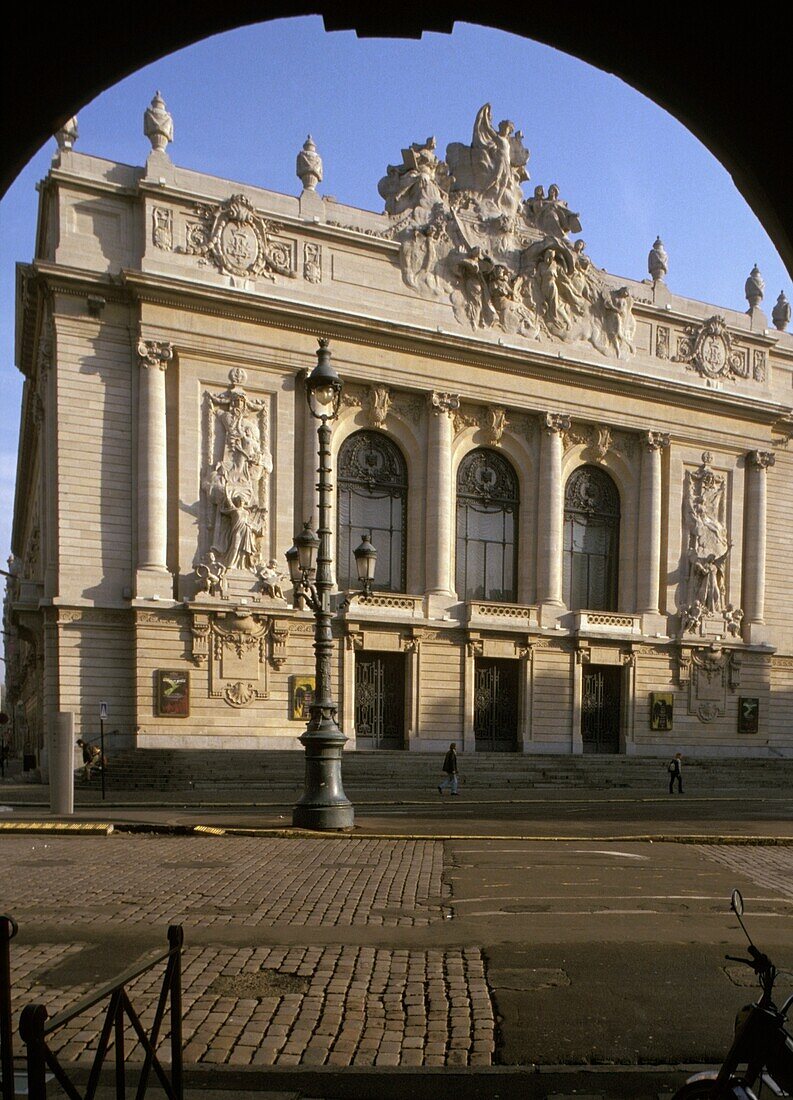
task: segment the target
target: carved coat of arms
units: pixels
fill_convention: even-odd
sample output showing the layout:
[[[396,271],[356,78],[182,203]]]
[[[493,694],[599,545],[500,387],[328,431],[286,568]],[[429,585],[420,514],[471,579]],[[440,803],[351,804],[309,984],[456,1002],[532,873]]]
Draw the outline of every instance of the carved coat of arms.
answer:
[[[186,252],[210,259],[223,272],[245,277],[263,277],[274,280],[276,274],[295,278],[290,248],[287,243],[274,241],[273,234],[280,231],[280,226],[263,218],[244,195],[236,194],[216,208],[204,205],[196,208],[197,221],[189,227]]]

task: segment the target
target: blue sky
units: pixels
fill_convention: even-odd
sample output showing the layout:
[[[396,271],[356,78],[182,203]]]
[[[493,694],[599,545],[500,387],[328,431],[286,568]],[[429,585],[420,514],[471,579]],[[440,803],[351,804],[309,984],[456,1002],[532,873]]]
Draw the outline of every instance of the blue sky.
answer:
[[[176,164],[290,194],[301,190],[294,173],[295,155],[310,131],[324,160],[325,178],[319,190],[354,206],[382,210],[376,183],[406,144],[435,134],[440,151],[451,141],[469,141],[475,114],[484,101],[493,103],[493,119],[511,118],[524,132],[532,184],[558,182],[562,197],[580,214],[588,252],[596,264],[625,277],[645,278],[647,251],[659,233],[670,256],[669,285],[674,292],[728,308],[744,310],[743,281],[757,262],[766,281],[765,309],[769,313],[781,288],[792,299],[791,281],[770,240],[720,164],[680,123],[620,80],[550,48],[496,31],[459,23],[452,36],[429,34],[419,41],[358,40],[352,32],[325,33],[320,17],[310,17],[262,24],[219,35],[148,66],[101,95],[79,113],[79,151],[141,165],[150,147],[142,133],[142,115],[157,88],[175,119],[175,140],[168,150]],[[51,140],[28,165],[0,204],[0,557],[9,552],[22,377],[14,367],[14,263],[31,260],[35,241],[36,184],[47,172],[55,143]]]

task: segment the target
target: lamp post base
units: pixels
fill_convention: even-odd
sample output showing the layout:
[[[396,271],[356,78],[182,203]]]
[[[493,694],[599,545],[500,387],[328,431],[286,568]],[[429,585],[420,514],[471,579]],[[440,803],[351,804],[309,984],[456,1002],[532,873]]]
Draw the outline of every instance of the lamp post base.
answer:
[[[307,730],[301,738],[305,751],[305,780],[303,796],[293,809],[293,823],[295,827],[317,830],[332,830],[351,829],[354,825],[354,809],[344,792],[342,784],[342,750],[346,739],[338,727],[334,719],[317,707]]]
[[[297,804],[293,810],[292,823],[294,827],[318,831],[334,831],[352,829],[354,825],[354,808],[350,802],[327,805],[321,805]]]

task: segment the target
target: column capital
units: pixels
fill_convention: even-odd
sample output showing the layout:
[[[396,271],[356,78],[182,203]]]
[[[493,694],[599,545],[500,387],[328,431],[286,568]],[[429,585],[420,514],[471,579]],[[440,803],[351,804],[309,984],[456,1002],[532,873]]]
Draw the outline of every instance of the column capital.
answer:
[[[571,417],[565,414],[546,412],[542,417],[542,426],[545,431],[550,434],[561,434],[570,430],[571,422]]]
[[[668,448],[670,444],[670,433],[651,431],[647,431],[641,434],[641,440],[644,447],[650,451],[657,451]]]
[[[432,412],[437,416],[443,413],[450,415],[459,410],[460,406],[460,395],[456,394],[437,391],[433,391],[427,395],[428,404]]]
[[[168,362],[173,358],[173,347],[171,342],[147,340],[140,338],[137,343],[137,354],[139,358],[139,367],[156,368],[165,372]]]
[[[749,466],[756,468],[760,470],[765,470],[775,465],[775,453],[771,451],[757,450],[752,450],[747,453],[747,462]]]

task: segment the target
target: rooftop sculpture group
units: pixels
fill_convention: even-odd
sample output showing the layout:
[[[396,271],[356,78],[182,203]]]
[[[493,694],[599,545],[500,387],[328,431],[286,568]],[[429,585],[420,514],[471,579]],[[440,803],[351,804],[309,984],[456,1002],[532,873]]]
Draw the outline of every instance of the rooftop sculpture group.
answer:
[[[471,144],[450,143],[443,161],[437,156],[434,136],[402,150],[402,165],[390,165],[377,187],[392,220],[391,235],[401,244],[400,259],[404,282],[421,293],[450,300],[457,320],[476,329],[495,329],[532,338],[546,336],[565,341],[587,341],[603,353],[625,358],[634,353],[633,299],[627,287],[612,287],[586,255],[584,242],[569,237],[581,231],[580,219],[559,196],[558,186],[536,187],[532,198],[524,199],[521,185],[530,178],[526,168],[529,157],[522,135],[508,119],[493,127],[490,104],[485,104],[476,115]]]

